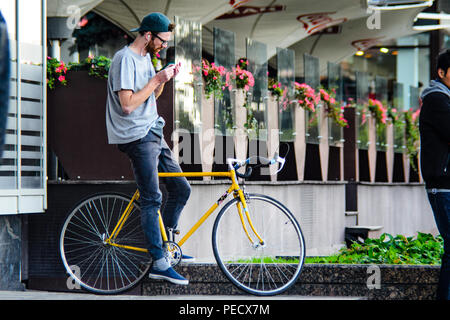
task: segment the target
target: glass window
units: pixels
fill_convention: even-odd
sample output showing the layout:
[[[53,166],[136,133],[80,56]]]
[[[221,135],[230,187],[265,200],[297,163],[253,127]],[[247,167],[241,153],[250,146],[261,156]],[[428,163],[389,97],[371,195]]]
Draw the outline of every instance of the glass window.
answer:
[[[318,91],[320,84],[320,80],[319,59],[308,54],[304,54],[304,75],[305,83],[315,90]],[[316,144],[320,143],[320,131],[319,133],[320,123],[321,119],[320,118],[319,105],[314,112],[309,111],[305,111],[306,131],[306,142]]]
[[[3,155],[0,161],[0,189],[17,189],[17,166],[18,152],[17,145],[18,141],[17,118],[17,71],[15,43],[16,29],[16,0],[6,0],[0,2],[0,10],[7,26],[2,25],[0,32],[1,47],[0,47],[2,56],[9,54],[10,61],[5,61],[2,59],[1,63],[10,63],[10,68],[9,93],[9,105],[6,124],[3,151]],[[2,51],[9,47],[9,52]]]
[[[404,136],[405,128],[405,121],[403,117],[399,117],[399,119],[395,122],[394,129],[394,152],[402,153],[406,147],[405,146]],[[398,111],[404,110],[404,92],[402,83],[395,82],[394,85],[393,107]]]
[[[13,193],[0,194],[0,202],[9,204],[8,208],[1,207],[1,213],[18,213],[41,212],[45,206],[44,202],[45,169],[45,105],[44,96],[45,84],[45,48],[43,44],[43,31],[45,27],[44,12],[45,0],[38,1],[16,0],[1,0],[0,9],[5,18],[8,29],[10,65],[10,96],[3,157],[0,162],[0,189],[10,189]],[[19,194],[14,190],[19,189]]]
[[[251,139],[267,140],[267,119],[268,81],[268,69],[267,48],[266,44],[254,40],[248,39],[246,48],[248,63],[248,70],[253,74],[255,81],[254,87],[249,90],[251,94],[248,100],[250,104],[249,108],[247,110],[247,128],[250,140]]]
[[[175,17],[176,28],[174,33],[175,49],[175,63],[181,62],[181,67],[180,72],[176,78],[174,83],[175,89],[175,128],[187,130],[191,132],[199,133],[201,129],[201,116],[202,78],[201,69],[202,65],[201,60],[201,52],[202,48],[201,39],[201,24],[199,23],[180,19],[179,17]]]
[[[294,116],[295,112],[294,108],[295,104],[287,103],[293,100],[293,85],[295,78],[295,51],[289,49],[277,48],[277,63],[278,81],[286,91],[287,89],[286,96],[278,101],[279,115],[280,141],[293,141],[295,137],[295,126],[294,124],[295,118]]]
[[[380,101],[386,109],[388,106],[388,87],[387,78],[380,76],[375,76],[375,95],[376,99]],[[386,125],[382,123],[377,123],[376,128],[376,146],[377,150],[384,151],[386,150],[387,139],[386,134]]]
[[[356,97],[357,109],[356,113],[357,132],[357,144],[359,149],[368,149],[369,141],[369,132],[368,119],[370,116],[370,112],[368,112],[365,107],[368,103],[369,93],[369,78],[367,73],[358,71],[356,73]]]
[[[222,66],[231,72],[232,69],[235,65],[236,60],[235,55],[235,33],[217,28],[214,28],[214,61],[217,66]],[[228,89],[224,89],[222,98],[215,98],[215,122],[216,134],[229,135],[233,135],[235,123],[234,106],[233,99],[231,99],[231,93]],[[235,88],[234,83],[231,87]]]
[[[329,90],[335,90],[336,94],[335,99],[342,103],[343,91],[343,81],[342,70],[340,65],[336,63],[328,62],[327,65],[327,86]],[[330,145],[336,145],[343,142],[343,128],[330,118],[328,120],[328,135],[329,133],[328,141]]]
[[[20,108],[21,112],[20,129],[20,152],[21,184],[22,188],[42,188],[43,184],[42,176],[44,172],[43,167],[44,151],[43,140],[43,124],[44,116],[42,107],[43,103],[42,79],[43,75],[42,32],[42,3],[38,1],[19,0],[18,5],[19,18],[18,39],[20,44],[19,48],[20,74],[20,87],[21,93]]]

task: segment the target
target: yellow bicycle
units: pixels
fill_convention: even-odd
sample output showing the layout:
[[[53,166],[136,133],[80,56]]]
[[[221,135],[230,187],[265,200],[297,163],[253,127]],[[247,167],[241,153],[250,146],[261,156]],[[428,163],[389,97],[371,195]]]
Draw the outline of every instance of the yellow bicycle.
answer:
[[[293,214],[280,202],[266,195],[246,193],[239,186],[238,177],[245,179],[250,176],[255,166],[269,166],[278,162],[280,171],[286,161],[276,154],[272,159],[260,157],[251,157],[244,161],[228,158],[229,172],[205,172],[159,173],[159,177],[173,177],[177,176],[194,177],[208,176],[229,178],[232,184],[226,191],[179,241],[175,243],[174,236],[178,231],[165,228],[160,214],[159,217],[161,234],[167,256],[174,267],[181,261],[182,252],[180,248],[199,227],[231,193],[234,197],[223,206],[216,218],[212,232],[212,245],[214,256],[221,270],[232,283],[245,292],[256,295],[274,295],[283,292],[295,283],[302,270],[305,254],[304,240],[300,226]],[[62,227],[60,238],[60,253],[65,267],[70,276],[85,289],[94,293],[115,294],[131,289],[146,275],[151,265],[151,258],[146,248],[146,241],[140,224],[139,191],[131,197],[116,193],[104,193],[91,196],[79,202],[68,215]],[[239,168],[245,168],[245,173],[238,172]]]

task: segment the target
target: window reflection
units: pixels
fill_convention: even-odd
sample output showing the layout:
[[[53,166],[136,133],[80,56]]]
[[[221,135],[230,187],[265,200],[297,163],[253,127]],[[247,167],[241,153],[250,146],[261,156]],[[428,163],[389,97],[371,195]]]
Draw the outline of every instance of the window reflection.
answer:
[[[247,119],[249,139],[254,139],[267,140],[267,122],[266,115],[267,117],[268,83],[268,78],[267,74],[268,70],[267,47],[266,44],[254,40],[248,39],[246,48],[248,63],[248,70],[253,74],[255,81],[254,87],[250,90],[251,94],[249,99],[250,105],[250,110],[248,110]]]
[[[280,141],[293,141],[295,137],[294,114],[294,107],[288,102],[293,100],[293,85],[295,78],[295,53],[293,50],[281,48],[277,48],[277,63],[278,81],[285,90],[288,90],[283,100],[278,102],[279,116]]]
[[[181,62],[180,74],[175,78],[175,123],[176,129],[183,129],[197,133],[201,131],[201,92],[202,88],[201,67],[201,24],[196,22],[188,21],[175,17],[175,21],[176,25],[174,38],[175,42],[175,63]]]

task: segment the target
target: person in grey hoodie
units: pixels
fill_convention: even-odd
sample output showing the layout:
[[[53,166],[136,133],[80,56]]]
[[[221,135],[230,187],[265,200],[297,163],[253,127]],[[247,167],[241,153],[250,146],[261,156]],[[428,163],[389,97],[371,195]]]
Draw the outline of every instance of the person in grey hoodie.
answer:
[[[421,95],[422,103],[419,119],[419,125],[421,144],[421,156],[420,154],[422,176],[425,182],[428,197],[435,219],[437,227],[444,241],[444,252],[442,259],[437,295],[437,299],[442,300],[449,300],[450,294],[450,173],[449,175],[450,167],[450,48],[439,54],[437,61],[437,68],[438,78],[431,81],[429,86],[425,89]]]

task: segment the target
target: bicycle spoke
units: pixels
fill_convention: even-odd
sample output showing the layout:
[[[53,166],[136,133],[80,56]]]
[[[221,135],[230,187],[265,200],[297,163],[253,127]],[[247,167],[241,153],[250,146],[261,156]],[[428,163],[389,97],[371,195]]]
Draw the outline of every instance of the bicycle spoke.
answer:
[[[213,248],[216,259],[224,274],[237,286],[244,291],[258,295],[269,295],[281,293],[291,286],[297,279],[302,269],[304,257],[304,243],[300,228],[290,212],[278,202],[266,196],[258,195],[249,195],[247,203],[248,213],[255,230],[263,240],[264,244],[254,244],[250,243],[241,223],[236,207],[237,199],[230,201],[220,212],[214,225],[213,234]],[[297,258],[297,263],[293,264],[289,257]],[[247,228],[251,234],[252,239],[257,235],[252,233],[252,228]]]
[[[109,238],[112,231],[115,227],[128,204],[130,199],[119,195],[111,194],[94,196],[80,203],[68,216],[61,232],[60,244],[61,256],[68,272],[86,289],[98,293],[119,293],[132,287],[140,281],[150,267],[148,254],[138,251],[116,247],[109,244],[104,240]],[[146,248],[146,241],[140,225],[140,209],[135,203],[133,208],[122,227],[120,232],[115,239],[116,243],[142,248]],[[81,274],[76,274],[71,270],[71,266],[78,266]]]

